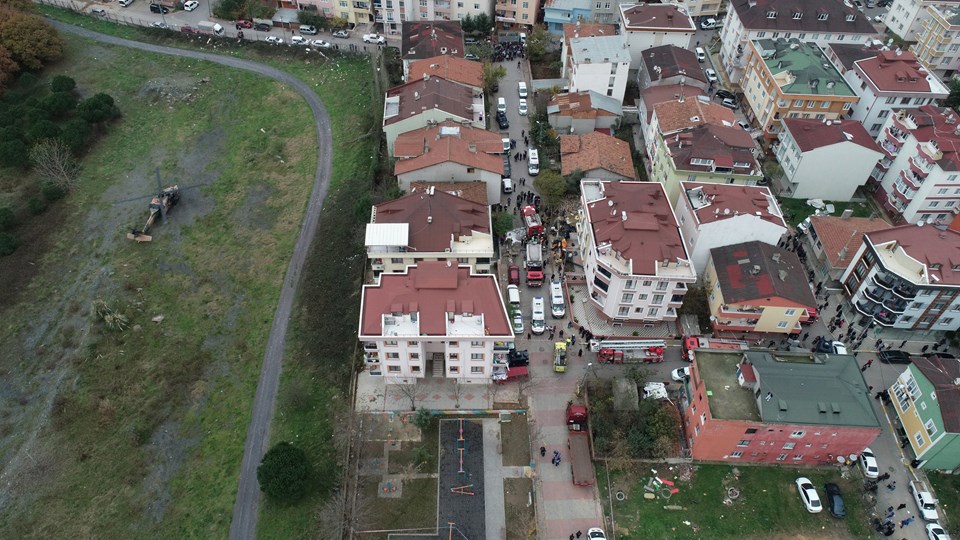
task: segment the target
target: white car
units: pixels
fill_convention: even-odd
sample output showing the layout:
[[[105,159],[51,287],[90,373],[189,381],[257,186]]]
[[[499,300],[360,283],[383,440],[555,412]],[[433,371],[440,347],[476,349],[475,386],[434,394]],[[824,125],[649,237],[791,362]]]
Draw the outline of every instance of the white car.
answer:
[[[340,38],[349,38],[349,32],[345,30],[339,30],[332,33],[333,37]]]
[[[713,69],[708,68],[708,69],[703,70],[709,82],[714,83],[712,82],[716,82],[719,80],[716,73]]]
[[[386,41],[384,36],[377,34],[365,34],[362,39],[364,43],[381,44],[385,44]]]
[[[283,44],[284,42],[282,38],[275,36],[268,36],[264,39],[267,43],[276,44]]]
[[[800,497],[809,513],[818,513],[822,511],[823,507],[821,501],[817,492],[811,481],[805,477],[801,477],[796,480],[796,484]]]
[[[738,121],[736,122],[738,126],[745,130],[750,131],[751,129],[751,125],[743,121]]]
[[[678,382],[682,382],[686,380],[690,377],[690,367],[682,367],[676,369],[672,371],[671,376],[673,380]]]
[[[885,19],[886,13],[881,13],[873,18],[874,22],[879,23],[883,23]]]
[[[602,528],[589,528],[586,537],[589,540],[606,540],[606,536]]]
[[[927,535],[929,540],[951,540],[949,534],[941,527],[939,523],[930,523],[926,525],[926,529]]]
[[[313,40],[311,43],[312,46],[316,48],[328,48],[332,47],[330,43],[323,40]]]
[[[164,29],[168,28],[167,24],[161,21],[154,21],[151,25],[153,28]]]
[[[526,116],[528,112],[527,101],[526,99],[519,99],[518,111],[521,116]]]
[[[859,460],[861,469],[865,477],[869,479],[877,479],[879,476],[879,469],[877,461],[874,454],[869,447],[863,450]]]
[[[524,331],[524,324],[522,314],[518,311],[513,318],[513,329],[516,335],[521,335]]]
[[[292,36],[290,40],[291,45],[308,45],[311,43],[307,39],[301,36]]]
[[[192,11],[198,8],[199,6],[199,2],[195,0],[188,0],[188,1],[184,3],[183,7],[185,11]]]

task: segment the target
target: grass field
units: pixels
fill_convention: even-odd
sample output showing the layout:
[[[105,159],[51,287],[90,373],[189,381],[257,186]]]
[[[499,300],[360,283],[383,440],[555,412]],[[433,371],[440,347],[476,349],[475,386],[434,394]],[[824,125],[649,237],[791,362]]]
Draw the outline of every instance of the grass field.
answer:
[[[945,527],[954,538],[960,538],[960,476],[938,473],[929,473],[928,478],[934,490],[938,501],[941,517],[940,524]]]
[[[282,86],[252,75],[207,64],[92,44],[67,36],[67,57],[43,76],[65,73],[75,78],[80,89],[113,94],[125,116],[85,159],[80,188],[43,217],[59,224],[47,253],[22,265],[39,268],[18,303],[3,310],[0,347],[8,353],[0,361],[10,392],[4,392],[2,457],[7,466],[22,442],[36,437],[28,460],[21,455],[12,486],[0,495],[0,524],[13,536],[224,537],[228,529],[253,393],[282,278],[301,220],[313,178],[316,140],[309,111],[300,97]],[[314,504],[327,495],[337,480],[331,445],[330,406],[341,401],[351,362],[344,340],[356,322],[342,287],[324,305],[318,329],[300,327],[284,375],[284,391],[273,434],[306,447],[318,473]],[[327,208],[349,208],[347,223],[324,218],[320,228],[353,246],[353,211],[359,197],[369,199],[373,138],[358,138],[373,127],[368,59],[338,59],[334,67],[295,59],[275,60],[314,85],[330,110],[335,137],[334,196]],[[183,202],[171,212],[169,222],[155,229],[155,243],[140,246],[122,239],[125,230],[146,218],[146,200],[112,207],[111,202],[154,191],[153,167],[182,186],[206,184],[184,193]],[[286,538],[307,534],[313,509],[267,507],[261,531],[269,537],[279,521]],[[92,319],[89,303],[99,297],[129,318],[132,329],[114,333]],[[163,87],[185,89],[190,98],[169,101],[146,89],[159,80]],[[345,288],[358,278],[345,255],[335,276]],[[329,338],[324,349],[308,338],[315,333]],[[319,372],[330,378],[308,385]],[[316,283],[313,293],[330,283]]]
[[[809,216],[815,212],[814,208],[806,204],[806,200],[783,197],[779,197],[778,200],[785,218],[788,224],[794,227]],[[835,210],[832,215],[839,216],[848,208],[853,210],[853,217],[869,217],[876,212],[869,203],[824,201],[825,203],[834,204]]]
[[[870,536],[868,514],[857,479],[847,480],[834,470],[824,471],[769,467],[739,467],[739,480],[734,480],[731,475],[732,467],[717,465],[697,465],[691,482],[676,481],[666,464],[656,467],[661,478],[674,480],[680,491],[667,502],[661,499],[645,500],[643,496],[646,479],[611,472],[612,492],[624,491],[627,500],[620,502],[613,500],[618,539],[683,539],[709,538],[713,539],[792,538],[862,538]],[[842,488],[848,516],[842,520],[833,518],[826,510],[818,514],[809,514],[802,505],[793,482],[799,476],[809,477],[823,498],[823,483],[833,481]],[[597,466],[597,476],[605,515],[609,515],[609,501],[607,497],[607,474],[602,464]],[[741,496],[730,506],[723,505],[727,486],[735,486],[740,490]],[[664,510],[665,504],[681,506],[683,510]],[[640,474],[650,474],[649,469],[644,467]]]

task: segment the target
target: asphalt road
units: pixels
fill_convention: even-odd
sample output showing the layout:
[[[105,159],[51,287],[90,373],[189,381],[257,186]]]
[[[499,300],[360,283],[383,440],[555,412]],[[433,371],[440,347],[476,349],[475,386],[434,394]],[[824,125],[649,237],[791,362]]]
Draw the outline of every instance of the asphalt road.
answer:
[[[329,188],[331,170],[332,138],[329,117],[323,104],[309,86],[292,75],[269,66],[245,60],[206,53],[142,43],[106,35],[51,20],[51,24],[59,30],[104,43],[158,53],[207,61],[260,74],[290,86],[304,98],[312,112],[318,139],[317,156],[318,162],[308,208],[286,274],[268,339],[254,401],[254,405],[244,447],[239,486],[230,529],[229,538],[237,540],[255,538],[260,500],[260,493],[256,476],[256,469],[267,448],[278,389],[286,334],[289,320],[305,260],[314,238],[321,210]]]

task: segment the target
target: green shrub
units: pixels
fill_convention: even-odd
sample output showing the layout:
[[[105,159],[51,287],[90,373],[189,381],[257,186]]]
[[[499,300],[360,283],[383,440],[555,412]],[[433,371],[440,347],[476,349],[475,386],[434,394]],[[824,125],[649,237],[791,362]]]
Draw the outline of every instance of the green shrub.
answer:
[[[13,253],[19,245],[17,238],[10,233],[6,232],[0,232],[0,256],[5,256]]]
[[[10,228],[14,224],[15,220],[15,214],[11,208],[7,207],[2,207],[0,210],[0,230],[5,230]]]
[[[63,75],[56,75],[51,82],[51,90],[54,92],[72,92],[76,86],[75,80],[70,77]]]
[[[288,442],[280,442],[266,453],[257,469],[257,477],[261,490],[271,499],[287,502],[293,502],[301,498],[306,492],[311,474],[311,466],[303,450],[294,446]]]
[[[66,195],[66,190],[59,186],[55,184],[51,183],[45,183],[42,188],[42,192],[46,201],[51,202],[58,200],[62,198]]]
[[[39,215],[43,213],[47,209],[47,205],[45,201],[41,199],[35,197],[28,200],[28,208],[33,215]]]

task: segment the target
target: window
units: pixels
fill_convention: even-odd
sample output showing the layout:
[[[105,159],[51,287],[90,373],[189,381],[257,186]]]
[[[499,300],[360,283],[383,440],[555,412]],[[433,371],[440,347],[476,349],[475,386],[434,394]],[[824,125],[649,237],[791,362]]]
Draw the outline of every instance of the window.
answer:
[[[750,443],[750,441],[748,440],[740,440],[737,445],[739,447],[748,447]]]
[[[740,458],[743,454],[743,453],[739,451],[735,451],[730,454],[731,459],[732,458]]]
[[[629,306],[619,306],[618,309],[618,317],[625,317],[629,316],[630,308]],[[638,308],[638,312],[642,312],[642,308]]]
[[[457,341],[451,341],[449,342],[448,343],[448,347],[457,347],[459,346],[459,342]]]
[[[870,131],[878,131],[882,126],[882,124],[880,123],[875,123],[871,125]]]
[[[394,340],[388,340],[390,341],[385,341],[384,344],[385,346],[389,346],[394,347],[398,345],[398,342]]]
[[[758,430],[755,428],[749,428],[745,430],[745,434],[756,434]]]
[[[390,365],[391,366],[387,366],[387,371],[390,373],[400,373],[401,369],[400,366],[396,366]]]
[[[660,308],[652,307],[648,309],[648,311],[647,315],[651,317],[654,317],[658,315],[659,309]]]
[[[778,328],[785,328],[788,326],[788,322],[786,321],[779,321],[777,325]]]
[[[929,208],[935,208],[939,206],[939,201],[930,201],[928,205]]]
[[[656,305],[662,304],[664,297],[664,295],[660,294],[655,294],[653,297],[652,303]]]
[[[798,100],[794,100],[794,107],[798,107],[799,108],[804,106],[804,100],[796,99]]]
[[[947,188],[940,188],[942,189],[938,189],[937,194],[940,195],[946,194],[948,190]]]
[[[454,365],[448,367],[448,372],[451,374],[459,374],[459,367]]]
[[[484,360],[484,354],[482,353],[471,353],[471,355],[470,359],[473,361],[480,361]]]
[[[788,309],[786,310],[785,311],[785,316],[792,316],[796,314],[797,310],[795,309]]]
[[[391,263],[395,264],[399,264],[404,262],[404,259],[402,258],[391,258]]]
[[[656,288],[656,290],[660,291],[664,291],[667,290],[669,283],[667,282],[659,282]]]
[[[786,459],[787,455],[788,454],[779,454],[777,458],[775,459],[778,461],[783,461]]]
[[[484,346],[484,342],[480,341],[471,341],[470,344],[471,347],[482,347]]]
[[[648,280],[647,280],[643,282],[643,287],[649,287],[652,285],[652,281]]]
[[[790,442],[788,442],[783,445],[783,449],[786,450],[790,450],[795,448],[796,443]]]
[[[633,302],[635,294],[631,293],[624,293],[621,299],[621,303],[626,303],[628,304]]]
[[[879,112],[878,117],[879,118],[885,118],[889,115],[890,111],[891,110],[883,110]]]
[[[411,353],[410,356],[410,360],[419,360],[420,358],[420,357],[419,353]]]
[[[626,282],[625,287],[626,290],[632,290],[636,289],[637,284],[637,280],[632,279],[628,279]]]
[[[936,425],[935,424],[933,420],[928,420],[925,424],[924,426],[928,435],[928,436],[932,437],[937,431]]]
[[[917,432],[915,435],[915,439],[917,444],[917,447],[920,448],[924,446],[925,442],[921,432]]]
[[[399,359],[399,353],[392,352],[388,352],[387,354],[386,352],[386,358],[390,360],[395,360]]]
[[[459,354],[457,353],[449,353],[447,357],[451,360],[459,360]]]
[[[800,20],[802,17],[802,13],[800,12],[794,12],[792,18],[795,20]]]
[[[412,373],[420,373],[421,371],[421,370],[420,366],[410,366],[410,369]]]
[[[795,461],[801,461],[803,458],[803,454],[795,454],[792,459]]]
[[[828,16],[828,14],[826,13],[819,13],[817,18],[819,22],[820,21],[824,21],[827,20]]]
[[[700,424],[704,426],[705,422],[706,417],[705,413],[702,413],[700,417]]]
[[[795,431],[791,433],[790,437],[793,438],[801,438],[805,435],[805,431]]]
[[[472,366],[470,369],[470,373],[473,374],[483,374],[485,369],[484,366]]]
[[[762,32],[758,32],[756,37],[759,39],[765,37],[766,32],[760,31]]]

